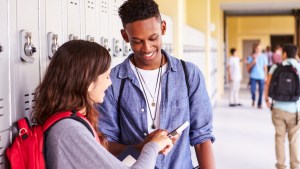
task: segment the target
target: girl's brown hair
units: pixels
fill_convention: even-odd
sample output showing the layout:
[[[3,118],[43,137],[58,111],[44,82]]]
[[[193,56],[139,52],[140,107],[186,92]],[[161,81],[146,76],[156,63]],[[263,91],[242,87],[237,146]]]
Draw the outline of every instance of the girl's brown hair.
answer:
[[[98,113],[90,99],[88,93],[88,88],[91,83],[96,80],[99,75],[104,73],[110,68],[111,58],[108,51],[103,47],[96,43],[82,40],[74,40],[64,43],[55,53],[48,67],[44,78],[36,90],[35,95],[35,106],[33,110],[33,119],[39,124],[43,124],[47,118],[56,113],[66,111],[86,109],[86,117],[90,122],[99,135],[100,140],[103,146],[107,148],[107,142],[103,134],[98,131]]]

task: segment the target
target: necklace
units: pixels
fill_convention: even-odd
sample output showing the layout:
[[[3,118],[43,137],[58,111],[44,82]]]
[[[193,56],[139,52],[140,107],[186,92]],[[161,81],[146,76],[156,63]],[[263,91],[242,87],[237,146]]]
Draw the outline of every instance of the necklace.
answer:
[[[149,89],[142,75],[139,71],[137,71],[138,75],[141,79],[139,79],[142,84],[143,82],[145,86],[152,99],[152,101],[151,106],[155,107],[156,106],[155,101],[155,95],[158,90],[157,91],[158,87],[157,89],[158,83],[158,79],[161,80],[159,75],[160,75],[162,70],[161,67],[160,67],[158,72],[156,81],[155,90],[153,96]],[[142,82],[141,80],[142,78]],[[157,99],[156,101],[158,101]]]
[[[144,94],[146,98],[146,100],[150,114],[150,115],[152,122],[151,128],[153,129],[157,128],[156,127],[154,123],[154,122],[156,118],[157,106],[159,104],[155,104],[155,102],[154,98],[151,93],[147,86],[143,77],[139,71],[138,70],[136,66],[136,63],[133,55],[133,61],[138,77],[139,80],[141,84],[143,91]],[[158,103],[159,93],[160,95],[159,91],[161,84],[162,70],[162,66],[163,56],[162,56],[160,65],[157,77],[156,85],[155,90],[154,97],[157,90],[157,85],[159,82],[158,92],[156,100]],[[153,100],[152,104],[150,104],[154,107],[155,105],[154,117],[152,114],[149,103],[146,93],[143,83],[144,83],[149,93]],[[159,81],[158,83],[158,79],[159,77]]]

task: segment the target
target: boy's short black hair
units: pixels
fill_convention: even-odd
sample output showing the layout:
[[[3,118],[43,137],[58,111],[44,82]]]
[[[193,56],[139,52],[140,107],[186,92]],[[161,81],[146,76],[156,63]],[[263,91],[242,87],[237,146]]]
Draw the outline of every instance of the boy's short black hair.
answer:
[[[233,55],[236,51],[236,49],[235,48],[231,48],[230,51],[231,55]]]
[[[298,52],[298,47],[292,44],[287,44],[285,45],[284,45],[283,49],[283,53],[286,53],[288,59],[289,58],[295,58]]]
[[[141,20],[144,20],[152,17],[156,17],[157,19],[161,20],[161,17],[158,5],[154,0],[126,0],[121,6],[118,11],[118,13],[122,21],[123,26],[125,29],[126,24]]]

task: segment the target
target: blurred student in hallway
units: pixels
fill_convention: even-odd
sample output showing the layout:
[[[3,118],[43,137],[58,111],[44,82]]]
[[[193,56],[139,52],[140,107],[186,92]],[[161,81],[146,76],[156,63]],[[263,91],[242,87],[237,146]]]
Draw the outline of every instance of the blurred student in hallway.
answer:
[[[268,62],[266,57],[265,55],[261,53],[261,48],[260,44],[254,44],[253,48],[252,55],[247,58],[247,68],[249,73],[250,71],[250,82],[251,88],[252,102],[252,106],[255,106],[256,96],[256,85],[258,82],[259,88],[259,94],[258,98],[257,107],[261,109],[262,107],[262,97],[264,88],[264,84],[266,79],[267,70],[267,66]]]
[[[237,55],[237,52],[235,48],[231,48],[230,50],[231,56],[228,63],[227,68],[228,72],[228,76],[231,87],[230,97],[230,101],[229,106],[232,107],[237,106],[241,106],[241,104],[239,101],[239,94],[241,78],[240,59]]]

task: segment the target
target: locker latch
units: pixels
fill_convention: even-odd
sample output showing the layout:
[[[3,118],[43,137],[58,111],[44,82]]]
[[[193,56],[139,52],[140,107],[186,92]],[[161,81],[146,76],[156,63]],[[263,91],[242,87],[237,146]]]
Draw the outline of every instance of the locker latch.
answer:
[[[48,55],[49,59],[51,59],[56,51],[57,51],[59,47],[58,40],[58,35],[53,33],[54,32],[49,32],[47,37],[48,39]]]
[[[113,54],[114,56],[118,56],[119,54],[122,50],[120,46],[120,41],[119,40],[114,38],[113,41]]]
[[[87,37],[87,41],[94,42],[95,42],[95,38],[92,36],[88,35]]]
[[[111,50],[109,47],[109,43],[107,38],[101,37],[101,45],[105,48],[110,52]]]
[[[125,42],[124,43],[124,51],[123,56],[126,56],[132,51],[128,44]]]
[[[28,30],[21,30],[20,33],[20,45],[21,49],[20,50],[21,56],[20,56],[23,62],[24,61],[30,63],[34,62],[34,58],[32,57],[33,55],[36,51],[36,46],[35,48],[31,41],[32,39],[32,33],[27,31]]]
[[[70,34],[69,36],[69,40],[78,40],[79,39],[78,36],[74,35],[75,34]]]

